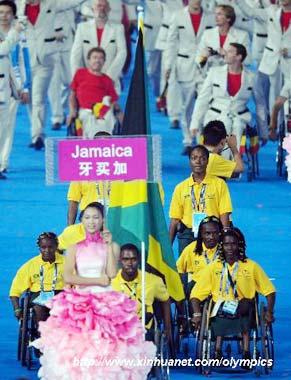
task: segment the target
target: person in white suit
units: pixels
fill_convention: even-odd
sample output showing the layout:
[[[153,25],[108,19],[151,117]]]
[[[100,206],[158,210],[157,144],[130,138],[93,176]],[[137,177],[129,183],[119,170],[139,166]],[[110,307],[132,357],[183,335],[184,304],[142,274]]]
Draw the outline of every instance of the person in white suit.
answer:
[[[247,107],[247,103],[252,95],[253,91],[254,74],[246,69],[243,65],[247,52],[243,45],[236,43],[231,43],[226,51],[225,58],[226,65],[214,67],[210,69],[197,99],[192,117],[190,129],[193,135],[201,134],[202,129],[204,125],[213,120],[219,120],[224,123],[228,134],[232,134],[236,136],[239,149],[242,134],[246,126],[251,120],[251,115]],[[227,152],[224,157],[229,158],[229,152]]]
[[[102,71],[109,76],[115,83],[116,89],[119,90],[120,88],[119,80],[126,57],[126,45],[123,25],[109,22],[108,17],[110,11],[110,7],[107,0],[95,0],[93,7],[94,15],[94,19],[81,23],[78,25],[74,42],[72,47],[71,56],[71,67],[72,75],[74,75],[77,69],[82,67],[86,67],[87,63],[87,56],[90,49],[94,47],[101,47],[106,52],[106,60]]]
[[[216,27],[208,30],[205,30],[201,38],[198,48],[198,52],[196,56],[196,62],[203,66],[206,62],[205,70],[216,65],[224,64],[224,57],[226,50],[232,42],[244,45],[247,51],[247,58],[245,63],[247,64],[251,63],[250,42],[249,36],[247,32],[233,26],[236,19],[236,15],[233,7],[228,5],[218,5],[215,9],[215,17]]]
[[[149,79],[152,86],[153,92],[156,99],[160,94],[160,86],[161,64],[161,50],[156,48],[156,43],[159,30],[162,24],[163,12],[163,6],[161,0],[145,0],[144,5],[144,42],[145,50],[147,54],[147,70]]]
[[[7,155],[7,139],[10,139],[12,125],[10,116],[12,96],[16,96],[19,94],[14,92],[18,90],[17,82],[12,69],[10,54],[20,39],[20,33],[22,30],[22,24],[17,23],[11,28],[11,23],[14,16],[12,12],[10,6],[5,5],[1,7],[1,29],[0,52],[0,170],[0,180],[6,179],[6,175],[2,171],[7,168],[5,167]]]
[[[45,101],[49,85],[53,72],[55,60],[55,56],[57,52],[57,40],[55,34],[55,21],[57,13],[69,9],[73,8],[81,4],[85,0],[18,0],[17,5],[18,11],[16,16],[27,19],[26,32],[26,36],[30,55],[30,59],[32,79],[32,122],[31,135],[32,141],[29,146],[38,150],[44,148],[44,132],[43,134],[45,119]]]
[[[205,11],[201,6],[201,0],[189,0],[189,6],[175,13],[170,25],[165,56],[166,75],[169,80],[170,87],[176,80],[182,94],[182,109],[181,122],[183,137],[183,143],[184,147],[182,154],[186,155],[192,142],[192,138],[189,132],[189,127],[195,99],[195,94],[198,90],[198,86],[202,83],[202,77],[198,66],[195,62],[198,46],[201,37],[206,29],[211,28],[214,24],[214,20],[213,16]]]
[[[270,91],[269,102],[266,98],[264,87],[259,83],[256,87],[255,95],[257,106],[257,118],[258,130],[263,143],[267,142],[268,136],[268,114],[269,104],[274,104],[276,98],[280,92],[284,78],[289,78],[291,69],[291,0],[279,0],[279,5],[271,5],[265,9],[257,8],[252,8],[243,0],[236,1],[239,7],[247,14],[261,21],[267,23],[267,32],[268,36],[261,61],[258,70],[257,82],[261,82],[266,80],[264,77],[268,76],[270,83]]]
[[[70,63],[70,55],[75,33],[76,26],[75,21],[75,9],[71,9],[63,12],[59,12],[56,16],[55,29],[55,35],[57,40],[58,50],[56,57],[53,75],[49,88],[49,97],[51,108],[51,114],[52,112],[51,121],[53,130],[59,130],[65,121],[65,112],[68,105],[68,100],[70,89],[71,76]]]
[[[234,26],[237,28],[242,29],[246,31],[251,34],[253,33],[253,20],[250,18],[245,16],[241,9],[236,5],[234,0],[209,0],[209,10],[214,11],[216,6],[221,5],[228,5],[233,7],[236,15],[236,18]]]
[[[156,49],[161,51],[161,64],[160,87],[160,93],[162,93],[165,88],[166,84],[166,76],[165,53],[167,46],[168,33],[169,31],[171,21],[176,11],[183,9],[184,5],[182,0],[168,0],[164,3],[162,3],[163,13],[162,24],[159,30],[156,42]],[[181,109],[182,105],[180,100],[181,98],[179,89],[180,90],[175,77],[175,80],[172,75],[171,83],[168,87],[166,98],[167,98],[167,113],[169,118],[171,122],[171,128],[175,129],[179,127],[179,118],[181,113]]]

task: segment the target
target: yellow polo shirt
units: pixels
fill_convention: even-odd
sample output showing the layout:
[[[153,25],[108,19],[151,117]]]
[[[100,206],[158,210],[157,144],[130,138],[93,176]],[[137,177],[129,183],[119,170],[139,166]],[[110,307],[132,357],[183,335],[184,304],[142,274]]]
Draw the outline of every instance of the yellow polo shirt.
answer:
[[[58,244],[58,249],[62,250],[66,250],[69,247],[78,243],[86,239],[86,234],[85,229],[82,223],[78,223],[78,224],[71,225],[65,228],[63,232],[58,236],[59,246]]]
[[[192,273],[192,279],[197,282],[202,270],[208,265],[206,260],[203,254],[199,255],[200,254],[195,253],[197,242],[195,241],[185,247],[176,263],[178,272],[181,273]],[[211,249],[207,249],[203,242],[202,246],[203,248],[203,252],[205,252],[211,263],[213,259],[217,250],[217,247]]]
[[[219,218],[222,214],[231,213],[232,211],[232,207],[231,200],[227,184],[220,178],[213,176],[207,174],[201,183],[194,182],[192,175],[192,173],[189,178],[178,184],[175,188],[171,201],[169,214],[170,218],[180,219],[188,228],[192,228],[192,214],[193,212],[191,196],[191,189],[194,185],[194,193],[197,202],[200,197],[200,193],[203,185],[206,184],[205,199],[206,210],[204,212],[209,216],[213,215]]]
[[[26,290],[30,290],[32,292],[40,292],[40,267],[43,266],[44,274],[44,291],[52,291],[52,282],[54,277],[55,269],[55,263],[57,266],[57,280],[55,290],[62,290],[64,286],[63,274],[64,270],[64,265],[65,257],[56,252],[56,259],[54,263],[46,262],[42,260],[41,254],[32,258],[28,261],[18,270],[16,275],[13,280],[10,290],[9,297],[20,297]]]
[[[67,196],[68,201],[74,201],[79,203],[80,210],[83,210],[89,204],[93,202],[98,202],[103,204],[104,202],[103,190],[105,190],[105,198],[106,202],[108,202],[110,190],[110,181],[98,182],[93,182],[83,181],[81,182],[71,182],[69,188]]]
[[[234,161],[225,159],[225,158],[220,155],[219,154],[210,152],[207,168],[206,173],[207,171],[207,174],[219,177],[231,178],[236,166],[236,164]]]
[[[164,302],[169,299],[169,294],[165,285],[161,278],[155,275],[145,272],[145,297],[146,313],[153,313],[153,304],[155,300]],[[138,270],[138,276],[133,281],[129,282],[124,280],[121,274],[121,270],[120,269],[117,275],[111,282],[112,289],[127,294],[129,298],[133,299],[137,301],[137,313],[141,319],[142,307],[141,299],[142,297],[142,290],[141,286],[142,282],[141,272],[142,271]],[[147,330],[151,327],[153,320],[151,320],[146,326]]]
[[[247,258],[246,262],[239,261],[238,271],[236,279],[237,283],[237,290],[239,299],[245,298],[252,299],[255,297],[256,292],[266,296],[276,291],[272,283],[261,267],[255,262]],[[229,300],[234,300],[234,295],[231,286],[228,294],[225,294],[226,277],[225,275],[222,285],[223,292],[220,292],[220,288],[221,274],[223,269],[223,265],[218,259],[205,268],[202,272],[198,280],[191,293],[190,298],[196,298],[202,301],[211,295],[215,303],[218,299]],[[231,268],[228,264],[229,271],[231,275],[234,268],[234,264]]]

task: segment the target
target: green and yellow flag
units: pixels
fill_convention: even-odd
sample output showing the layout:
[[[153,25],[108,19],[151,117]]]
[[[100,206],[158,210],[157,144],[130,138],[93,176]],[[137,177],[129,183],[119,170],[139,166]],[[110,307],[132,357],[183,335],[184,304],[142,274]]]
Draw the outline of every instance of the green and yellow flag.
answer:
[[[180,300],[184,298],[184,294],[182,284],[177,269],[170,241],[162,204],[161,197],[162,190],[158,183],[142,181],[129,181],[122,184],[118,183],[112,183],[110,195],[110,203],[107,218],[107,224],[109,229],[113,235],[113,239],[121,245],[127,243],[132,243],[140,247],[141,241],[145,242],[147,258],[147,270],[162,277],[166,284],[171,297],[176,300]],[[147,83],[142,32],[140,28],[136,51],[135,64],[126,104],[124,121],[122,131],[122,135],[138,135],[151,134],[148,110]],[[152,163],[152,159],[150,156],[149,163],[149,171],[151,171]]]

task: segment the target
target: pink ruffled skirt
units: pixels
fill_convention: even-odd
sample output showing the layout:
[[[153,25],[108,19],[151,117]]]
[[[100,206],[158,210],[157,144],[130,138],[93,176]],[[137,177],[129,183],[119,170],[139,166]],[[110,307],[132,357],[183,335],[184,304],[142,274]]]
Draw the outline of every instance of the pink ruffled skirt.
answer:
[[[55,296],[51,303],[50,317],[44,322],[40,322],[40,329],[41,337],[32,344],[44,354],[40,357],[41,367],[38,374],[41,379],[48,380],[95,380],[99,379],[118,380],[144,380],[151,368],[150,364],[146,363],[146,359],[154,359],[156,351],[154,344],[150,342],[145,342],[142,325],[136,313],[136,303],[123,294],[113,291],[98,293],[90,293],[69,289]]]

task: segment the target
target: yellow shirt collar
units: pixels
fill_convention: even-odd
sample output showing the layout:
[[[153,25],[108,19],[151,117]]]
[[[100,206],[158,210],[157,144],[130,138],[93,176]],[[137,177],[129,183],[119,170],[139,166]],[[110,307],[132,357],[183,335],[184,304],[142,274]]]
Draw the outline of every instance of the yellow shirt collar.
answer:
[[[206,175],[202,181],[202,182],[198,184],[198,183],[194,181],[192,174],[191,172],[188,183],[189,187],[191,187],[195,185],[207,184],[211,183],[211,175],[210,177],[207,173]]]

